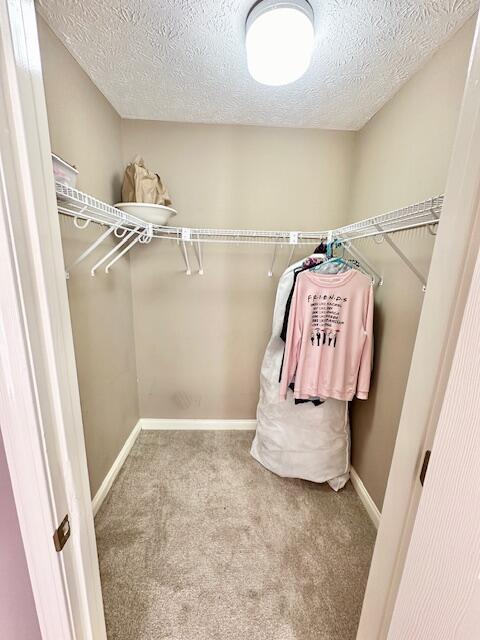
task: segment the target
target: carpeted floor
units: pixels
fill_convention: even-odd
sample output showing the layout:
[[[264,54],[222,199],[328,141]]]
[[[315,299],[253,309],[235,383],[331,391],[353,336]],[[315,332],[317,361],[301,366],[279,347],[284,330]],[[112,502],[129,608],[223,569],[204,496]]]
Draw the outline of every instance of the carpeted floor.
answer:
[[[109,640],[354,640],[376,532],[350,484],[337,495],[328,486],[277,477],[260,466],[248,455],[253,432],[213,431],[142,431],[95,521]]]

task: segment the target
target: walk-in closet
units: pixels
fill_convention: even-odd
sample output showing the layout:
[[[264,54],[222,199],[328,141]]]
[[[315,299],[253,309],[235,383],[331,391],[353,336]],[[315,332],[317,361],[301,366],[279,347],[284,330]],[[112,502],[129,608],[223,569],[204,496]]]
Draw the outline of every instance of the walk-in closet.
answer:
[[[60,228],[107,637],[111,640],[354,640],[357,635],[397,437],[414,438],[418,425],[402,423],[402,408],[438,230],[441,226],[446,187],[476,23],[477,0],[346,2],[307,0],[124,2],[37,0],[36,15],[57,206],[50,211]]]

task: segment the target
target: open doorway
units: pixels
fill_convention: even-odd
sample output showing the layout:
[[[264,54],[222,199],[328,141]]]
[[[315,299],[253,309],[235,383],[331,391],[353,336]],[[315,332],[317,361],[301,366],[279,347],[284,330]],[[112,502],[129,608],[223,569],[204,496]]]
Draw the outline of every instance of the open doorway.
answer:
[[[112,637],[136,637],[160,626],[176,638],[222,630],[276,637],[355,637],[369,565],[386,485],[423,296],[422,276],[426,278],[435,236],[434,215],[430,227],[400,232],[393,238],[410,267],[379,233],[375,238],[357,238],[364,272],[381,275],[384,284],[375,287],[376,346],[370,399],[355,401],[350,412],[353,443],[354,480],[338,493],[304,479],[281,479],[258,465],[248,454],[258,398],[258,374],[269,335],[277,280],[267,277],[271,249],[243,245],[207,245],[205,278],[189,277],[182,272],[182,245],[161,240],[136,246],[106,274],[90,275],[90,270],[118,239],[109,238],[71,271],[68,286],[92,497],[94,502],[108,631]],[[292,228],[292,213],[296,227],[338,229],[370,216],[397,210],[443,192],[459,112],[475,19],[461,16],[447,40],[430,44],[432,56],[400,82],[388,101],[361,127],[343,131],[319,128],[272,128],[264,125],[188,124],[121,118],[73,58],[84,60],[73,42],[69,53],[57,37],[68,41],[67,25],[80,16],[60,14],[57,24],[47,2],[41,4],[40,39],[52,150],[79,168],[78,189],[108,204],[117,203],[123,168],[138,151],[160,170],[186,228]],[[60,224],[67,269],[98,237],[101,232],[93,223],[61,213]],[[278,280],[290,254],[284,250],[270,269]],[[344,620],[336,606],[348,592],[354,599]],[[295,185],[290,194],[275,188],[281,175]],[[299,245],[293,257],[299,260],[312,252]],[[69,92],[58,83],[60,77],[69,77]],[[194,259],[193,245],[187,245],[187,262]],[[83,16],[93,30],[92,15]],[[49,17],[56,36],[43,20]],[[431,102],[422,115],[420,105]]]

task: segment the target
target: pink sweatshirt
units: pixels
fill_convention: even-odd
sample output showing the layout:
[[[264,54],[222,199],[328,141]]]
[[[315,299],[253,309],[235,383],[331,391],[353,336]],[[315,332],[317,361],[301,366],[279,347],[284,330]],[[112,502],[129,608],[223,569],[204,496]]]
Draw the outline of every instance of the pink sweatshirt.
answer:
[[[305,270],[298,276],[290,310],[282,377],[280,388],[280,398],[285,399],[289,384],[295,380],[294,398],[306,399],[310,397],[333,398],[350,401],[355,395],[361,399],[367,399],[370,383],[373,341],[373,289],[370,279],[359,271],[354,269],[337,275],[329,275]]]

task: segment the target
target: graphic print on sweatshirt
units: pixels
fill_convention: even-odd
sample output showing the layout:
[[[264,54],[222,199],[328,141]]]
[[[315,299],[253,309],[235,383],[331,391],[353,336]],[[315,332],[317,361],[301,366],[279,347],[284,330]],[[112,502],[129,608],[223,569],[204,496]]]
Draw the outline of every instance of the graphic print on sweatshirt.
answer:
[[[311,333],[310,340],[312,347],[316,348],[322,346],[335,348],[339,339],[341,339],[341,328],[344,323],[342,319],[342,312],[343,308],[348,302],[348,298],[339,295],[335,293],[329,294],[309,294],[306,299],[311,310]]]
[[[373,331],[373,288],[370,278],[358,271],[352,270],[340,275],[329,275],[306,271],[298,275],[289,315],[288,328],[280,390],[280,398],[285,400],[290,382],[294,382],[294,397],[299,400],[314,397],[350,400],[355,396],[365,400],[368,396],[372,359]]]

